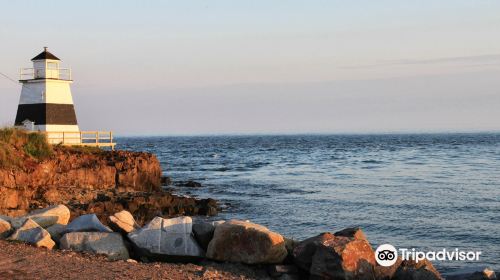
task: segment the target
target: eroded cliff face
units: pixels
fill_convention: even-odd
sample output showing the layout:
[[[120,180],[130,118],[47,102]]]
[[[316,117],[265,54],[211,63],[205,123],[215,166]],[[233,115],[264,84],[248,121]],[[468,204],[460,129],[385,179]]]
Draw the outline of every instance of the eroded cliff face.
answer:
[[[196,215],[211,215],[216,213],[216,202],[210,199],[203,200],[186,197],[181,197],[162,191],[160,186],[161,168],[156,156],[148,153],[120,151],[89,151],[60,147],[54,147],[53,155],[47,159],[40,161],[26,155],[19,149],[17,155],[21,160],[18,166],[6,168],[0,168],[0,214],[15,216],[23,215],[33,209],[55,204],[67,204],[74,216],[89,213],[95,213],[104,219],[108,215],[124,209],[129,210],[139,221],[150,219],[155,216],[173,216],[181,214]]]
[[[92,187],[96,189],[110,189],[146,191],[159,190],[161,171],[160,165],[156,157],[148,153],[119,151],[111,152],[107,151],[88,153],[61,148],[57,148],[50,159],[39,162],[27,159],[21,168],[0,169],[0,186],[8,188],[26,188],[35,189],[39,187],[64,186],[83,187]]]
[[[21,165],[13,168],[6,168],[0,169],[0,212],[21,212],[30,208],[30,204],[41,202],[49,203],[69,198],[72,194],[85,190],[146,191],[151,192],[160,190],[160,182],[161,170],[159,162],[154,155],[147,153],[119,151],[103,151],[83,152],[78,150],[56,147],[53,155],[48,159],[39,162],[31,158],[19,154],[23,159]]]

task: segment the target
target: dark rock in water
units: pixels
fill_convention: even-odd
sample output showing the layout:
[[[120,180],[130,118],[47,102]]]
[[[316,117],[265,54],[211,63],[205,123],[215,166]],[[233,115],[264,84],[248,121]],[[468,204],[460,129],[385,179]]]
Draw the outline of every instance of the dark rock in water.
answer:
[[[109,228],[102,224],[95,214],[86,214],[88,215],[83,215],[74,219],[71,223],[67,225],[63,232],[63,233],[76,232],[114,232]]]
[[[445,275],[445,279],[448,280],[490,280],[497,279],[497,277],[494,271],[488,268],[467,268]]]
[[[161,185],[164,186],[169,186],[173,184],[173,181],[171,177],[167,176],[162,176],[161,179]]]
[[[418,262],[411,260],[406,260],[402,261],[395,273],[392,279],[399,280],[441,280],[443,279],[439,273],[434,267],[431,262],[426,259]]]
[[[334,237],[331,233],[327,232],[314,237],[312,237],[300,242],[293,250],[292,256],[293,254],[294,263],[300,268],[306,271],[309,271],[312,263],[312,258],[316,251],[319,246],[322,246],[323,243],[334,238]]]
[[[209,242],[212,240],[214,234],[215,228],[214,224],[212,223],[206,222],[202,222],[200,223],[194,223],[192,227],[192,230],[195,238],[199,245],[206,251],[208,247]]]
[[[187,181],[177,182],[176,184],[177,186],[186,187],[194,188],[198,188],[202,187],[202,184],[198,182],[189,180],[191,181]]]

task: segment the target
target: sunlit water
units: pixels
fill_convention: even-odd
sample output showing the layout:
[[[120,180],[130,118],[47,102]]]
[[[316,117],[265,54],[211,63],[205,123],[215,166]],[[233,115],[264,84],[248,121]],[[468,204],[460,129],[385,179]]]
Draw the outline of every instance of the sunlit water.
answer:
[[[500,268],[500,134],[424,134],[412,135],[248,136],[118,138],[119,148],[151,152],[158,155],[164,174],[176,180],[197,180],[205,186],[200,189],[176,188],[177,192],[203,197],[211,197],[230,205],[217,219],[239,218],[262,224],[286,236],[301,239],[327,231],[333,232],[349,226],[361,226],[374,247],[385,242],[400,247],[436,250],[444,248],[482,251],[480,261],[471,264],[458,261],[440,262],[434,264],[443,271],[448,272],[460,267],[481,266]]]

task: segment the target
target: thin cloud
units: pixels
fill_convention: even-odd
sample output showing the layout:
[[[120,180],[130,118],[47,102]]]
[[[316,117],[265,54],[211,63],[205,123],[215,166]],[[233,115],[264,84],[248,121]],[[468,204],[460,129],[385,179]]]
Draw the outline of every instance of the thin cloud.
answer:
[[[500,54],[492,54],[490,55],[464,56],[458,57],[446,57],[430,59],[413,59],[393,60],[383,61],[373,64],[366,65],[348,66],[344,66],[339,68],[348,69],[352,69],[371,68],[387,66],[412,65],[436,64],[451,63],[461,63],[472,64],[469,66],[486,65],[496,65],[500,64]],[[492,61],[496,61],[492,63]]]

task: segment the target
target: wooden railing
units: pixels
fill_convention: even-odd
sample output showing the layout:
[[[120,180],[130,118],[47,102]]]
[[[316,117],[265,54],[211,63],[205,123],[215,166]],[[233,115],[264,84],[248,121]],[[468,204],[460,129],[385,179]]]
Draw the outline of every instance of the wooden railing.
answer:
[[[59,132],[53,131],[40,131],[39,133],[45,134],[49,143],[52,144],[60,144],[70,146],[82,146],[105,147],[110,147],[113,151],[116,144],[113,141],[113,131],[63,131]]]
[[[27,80],[44,78],[49,79],[72,80],[71,69],[67,68],[20,68],[19,73],[19,79],[22,81]]]

